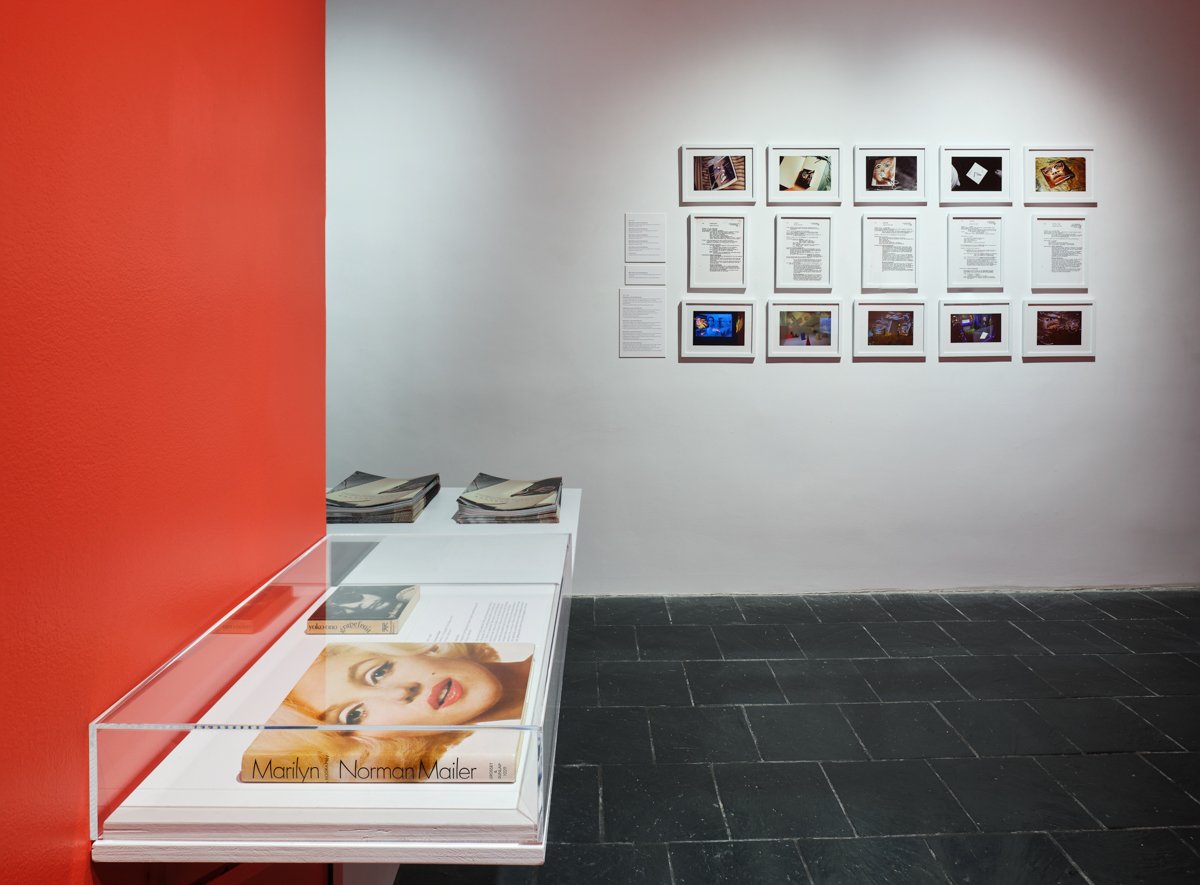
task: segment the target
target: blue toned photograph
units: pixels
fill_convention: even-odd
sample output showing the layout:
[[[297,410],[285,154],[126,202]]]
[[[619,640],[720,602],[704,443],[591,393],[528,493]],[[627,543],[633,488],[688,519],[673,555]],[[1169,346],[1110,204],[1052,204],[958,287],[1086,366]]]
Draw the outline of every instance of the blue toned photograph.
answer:
[[[693,316],[693,346],[743,346],[745,342],[745,311],[730,311],[710,312],[694,311]]]
[[[1002,315],[998,313],[976,314],[960,313],[951,313],[950,318],[950,343],[998,343],[1002,341]]]

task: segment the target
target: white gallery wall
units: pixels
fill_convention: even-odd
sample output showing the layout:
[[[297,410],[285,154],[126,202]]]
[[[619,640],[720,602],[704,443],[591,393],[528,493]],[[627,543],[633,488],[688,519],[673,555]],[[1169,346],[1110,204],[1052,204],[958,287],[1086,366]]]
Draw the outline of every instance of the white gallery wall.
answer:
[[[397,476],[439,471],[445,485],[465,485],[477,471],[528,478],[559,474],[585,492],[575,590],[581,593],[709,593],[912,588],[1109,586],[1200,581],[1200,197],[1195,171],[1200,150],[1196,46],[1200,5],[1193,2],[878,0],[829,4],[778,0],[662,2],[328,0],[328,481],[360,469]],[[767,145],[840,144],[843,203],[834,209],[833,297],[843,303],[843,360],[837,364],[771,363],[734,364],[678,362],[677,305],[687,295],[686,208],[679,205],[678,148],[684,144],[757,144],[760,178]],[[1090,282],[1097,313],[1096,362],[938,362],[936,301],[946,296],[946,216],[931,182],[939,145],[1012,144],[1014,163],[1034,143],[1095,146],[1099,205],[1089,209]],[[860,294],[861,216],[877,208],[855,206],[848,170],[854,144],[927,145],[930,204],[919,208],[919,296],[926,301],[927,361],[915,364],[854,362],[850,357],[850,305]],[[668,359],[618,359],[618,290],[623,283],[623,214],[627,211],[667,212]],[[762,310],[773,291],[773,217],[788,208],[765,206],[761,182],[751,216],[748,295]],[[1006,292],[1016,316],[1029,285],[1030,208],[1004,206]]]

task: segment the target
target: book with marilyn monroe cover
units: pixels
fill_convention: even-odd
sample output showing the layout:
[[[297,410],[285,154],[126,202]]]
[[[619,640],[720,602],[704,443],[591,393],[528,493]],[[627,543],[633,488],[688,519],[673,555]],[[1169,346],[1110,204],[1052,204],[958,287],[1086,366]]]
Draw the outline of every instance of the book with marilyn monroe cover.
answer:
[[[262,729],[242,755],[240,781],[250,783],[349,783],[390,784],[515,782],[526,733],[521,729],[497,727],[524,723],[534,647],[531,643],[404,643],[366,640],[326,644],[267,722],[277,728]],[[343,725],[345,730],[317,730],[321,725]],[[463,729],[476,724],[492,727]]]

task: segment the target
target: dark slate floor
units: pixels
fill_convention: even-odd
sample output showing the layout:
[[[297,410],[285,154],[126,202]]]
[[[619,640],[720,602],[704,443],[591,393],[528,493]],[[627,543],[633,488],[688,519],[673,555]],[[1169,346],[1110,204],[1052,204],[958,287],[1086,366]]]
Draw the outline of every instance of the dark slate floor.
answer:
[[[751,883],[941,883],[1093,883],[1200,883],[1200,591],[1164,589],[1131,592],[809,595],[801,597],[577,598],[573,606],[546,864],[543,868],[402,867],[398,883],[618,883],[624,885]]]

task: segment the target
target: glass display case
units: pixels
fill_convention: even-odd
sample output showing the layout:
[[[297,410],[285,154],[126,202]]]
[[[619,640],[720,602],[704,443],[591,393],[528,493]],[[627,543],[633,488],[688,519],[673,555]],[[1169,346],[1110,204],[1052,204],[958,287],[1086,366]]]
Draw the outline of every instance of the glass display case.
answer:
[[[321,540],[90,724],[90,810],[94,860],[539,863],[544,857],[569,601],[572,535],[408,535],[345,531]]]

